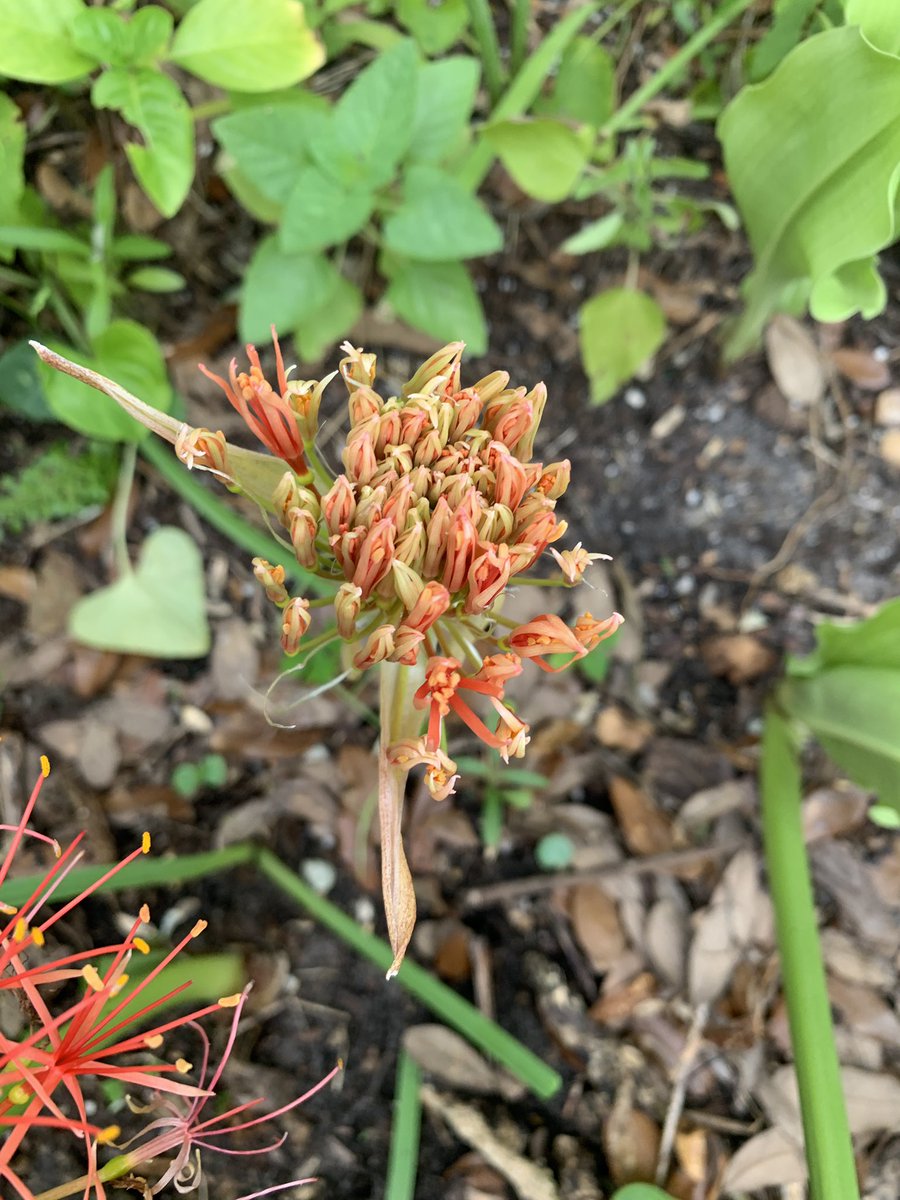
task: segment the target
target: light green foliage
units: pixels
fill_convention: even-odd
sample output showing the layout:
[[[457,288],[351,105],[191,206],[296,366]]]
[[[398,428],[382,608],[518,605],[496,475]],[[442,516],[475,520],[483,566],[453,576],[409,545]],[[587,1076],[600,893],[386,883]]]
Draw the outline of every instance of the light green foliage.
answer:
[[[97,648],[161,658],[198,658],[209,652],[210,636],[206,614],[202,555],[192,539],[180,528],[163,527],[154,531],[144,542],[137,566],[111,584],[79,600],[70,614],[69,632],[76,640]]]
[[[900,56],[900,24],[897,7],[893,0],[845,0],[845,20],[848,25],[858,25],[866,39],[876,48],[886,53]]]
[[[466,778],[477,778],[481,780],[482,806],[480,825],[482,842],[486,849],[495,851],[502,837],[506,806],[521,809],[530,808],[536,792],[545,787],[549,781],[544,775],[526,769],[500,765],[494,757],[477,758],[457,755],[456,763],[459,770]]]
[[[824,623],[817,628],[817,648],[808,658],[789,660],[786,679],[776,695],[785,711],[805,725],[817,738],[832,757],[857,783],[876,792],[882,806],[900,810],[900,611],[900,598],[889,602],[868,620],[847,626]]]
[[[218,789],[222,788],[227,780],[228,768],[226,759],[221,754],[207,754],[197,762],[182,762],[173,769],[170,779],[171,785],[178,793],[188,799],[193,797],[205,788]]]
[[[481,202],[459,183],[454,170],[445,165],[465,144],[478,81],[478,63],[459,55],[437,63],[422,63],[412,41],[405,38],[363,70],[335,104],[302,94],[278,103],[248,107],[214,121],[214,130],[226,152],[226,177],[239,195],[249,182],[261,195],[279,229],[259,243],[245,274],[240,317],[242,335],[253,340],[265,337],[272,322],[280,333],[293,332],[304,357],[315,358],[353,324],[363,307],[362,292],[336,265],[346,240],[359,234],[384,247],[378,263],[389,281],[387,299],[401,318],[438,338],[464,338],[476,354],[486,349],[486,324],[478,296],[460,259],[491,253],[502,246],[502,233]],[[337,247],[335,260],[327,253]]]
[[[560,833],[550,833],[541,838],[535,848],[535,858],[540,868],[546,871],[562,870],[571,865],[574,855],[575,848],[573,842],[567,835]]]
[[[424,53],[428,55],[440,54],[451,48],[459,39],[468,24],[468,10],[465,0],[438,0],[435,4],[429,0],[396,0],[395,11],[397,19],[413,36]]]
[[[540,98],[533,108],[536,113],[585,124],[597,130],[608,120],[614,110],[616,97],[615,64],[607,51],[590,37],[575,37],[564,51],[552,89],[547,97]]]
[[[27,342],[23,341],[11,346],[0,358],[0,404],[21,417],[37,422],[54,420],[53,414],[48,405],[38,373],[38,359]]]
[[[144,327],[130,320],[115,320],[93,341],[93,353],[89,356],[65,348],[74,360],[107,376],[158,409],[169,413],[174,399],[158,340]],[[41,364],[40,369],[43,384],[50,406],[57,418],[72,428],[90,436],[117,441],[140,441],[148,432],[114,403],[87,385]]]
[[[592,401],[598,405],[609,399],[662,344],[666,330],[665,318],[657,303],[645,293],[625,288],[617,288],[598,294],[583,304],[580,313],[580,339],[583,362],[590,381]]]
[[[528,194],[541,201],[558,202],[570,194],[586,165],[592,148],[593,136],[591,130],[577,131],[561,121],[549,118],[536,118],[503,121],[486,127],[484,136],[516,183]]]
[[[819,33],[794,49],[765,83],[744,89],[723,113],[718,126],[730,182],[755,254],[755,266],[745,283],[746,308],[731,335],[728,350],[733,357],[745,351],[757,338],[766,320],[802,290],[816,319],[838,321],[858,312],[869,318],[882,310],[887,296],[873,257],[895,238],[895,205],[900,162],[900,58],[874,49],[855,26]]]
[[[748,77],[751,82],[759,82],[771,73],[788,53],[797,45],[812,14],[819,6],[821,0],[774,0],[771,26],[748,55]]]
[[[628,1184],[616,1190],[609,1200],[672,1200],[671,1195],[653,1184],[639,1182]]]
[[[0,0],[0,74],[30,82],[52,84],[65,82],[85,76],[94,67],[94,61],[77,50],[72,30],[73,23],[85,7],[81,0]]]
[[[112,447],[92,444],[74,455],[70,444],[56,443],[45,450],[14,475],[6,475],[0,482],[0,540],[4,533],[17,533],[39,522],[58,520],[78,514],[91,507],[105,505],[114,485],[116,470],[116,453]]]
[[[172,60],[208,82],[238,91],[265,92],[292,85],[312,74],[324,61],[324,50],[306,24],[303,5],[296,0],[200,0],[186,14],[176,33],[171,53]]]
[[[72,21],[72,41],[80,52],[100,63],[119,67],[151,65],[165,52],[172,34],[174,18],[166,9],[151,5],[136,12],[126,21],[118,14],[107,8],[85,8]]]
[[[23,167],[26,132],[18,106],[7,96],[0,94],[0,178],[3,182],[0,188],[0,225],[11,224],[16,221],[25,184]]]

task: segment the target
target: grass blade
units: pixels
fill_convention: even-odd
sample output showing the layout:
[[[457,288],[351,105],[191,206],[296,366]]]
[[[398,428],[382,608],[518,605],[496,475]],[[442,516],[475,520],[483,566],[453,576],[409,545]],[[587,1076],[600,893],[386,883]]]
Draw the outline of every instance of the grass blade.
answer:
[[[414,1200],[418,1161],[421,1118],[421,1104],[419,1094],[421,1075],[417,1064],[405,1050],[401,1050],[398,1061],[395,1086],[394,1109],[385,1194],[385,1200]]]

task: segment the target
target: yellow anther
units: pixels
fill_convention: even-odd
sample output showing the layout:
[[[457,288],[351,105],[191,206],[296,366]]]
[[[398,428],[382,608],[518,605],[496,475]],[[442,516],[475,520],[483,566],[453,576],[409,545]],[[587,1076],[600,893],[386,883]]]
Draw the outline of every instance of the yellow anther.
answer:
[[[149,954],[150,950],[149,944],[141,937],[135,937],[132,944],[141,954]]]
[[[175,1066],[177,1071],[182,1074],[187,1074],[192,1070],[193,1064],[183,1058],[179,1058],[176,1062]]]
[[[6,1098],[9,1103],[15,1106],[24,1105],[28,1103],[31,1098],[32,1094],[29,1088],[24,1083],[15,1083],[6,1094]]]
[[[234,994],[220,998],[217,1002],[220,1007],[227,1008],[232,1008],[238,1005],[242,997],[242,993],[236,993]]]
[[[149,853],[151,846],[151,838],[149,832],[145,831],[142,835],[142,839],[141,848],[143,853],[145,854]]]
[[[107,1145],[113,1143],[121,1135],[121,1128],[117,1125],[110,1125],[99,1132],[96,1140],[98,1145]]]
[[[144,1039],[145,1044],[149,1049],[154,1050],[158,1049],[163,1043],[164,1039],[161,1034],[155,1034],[149,1035]]]
[[[9,905],[4,902],[0,901],[0,912],[4,915],[11,916],[15,915],[18,910],[15,906]]]
[[[32,927],[31,934],[34,944],[39,947],[43,947],[45,943],[45,937],[43,931],[40,927]]]
[[[190,933],[190,938],[195,938],[201,934],[206,928],[208,923],[205,919],[200,919],[194,925]]]
[[[19,917],[15,924],[13,932],[13,940],[20,943],[26,940],[28,932],[27,923],[23,917]]]
[[[129,976],[124,973],[118,977],[118,978],[112,986],[110,990],[110,995],[116,995],[125,987],[129,980]]]
[[[44,778],[48,777],[50,773],[50,765],[49,758],[45,755],[40,755],[40,761],[41,771]]]
[[[150,908],[145,904],[139,909],[139,915],[143,923],[149,923],[150,919]]]
[[[92,990],[99,991],[103,990],[103,982],[96,968],[91,964],[87,964],[82,969],[82,976]]]

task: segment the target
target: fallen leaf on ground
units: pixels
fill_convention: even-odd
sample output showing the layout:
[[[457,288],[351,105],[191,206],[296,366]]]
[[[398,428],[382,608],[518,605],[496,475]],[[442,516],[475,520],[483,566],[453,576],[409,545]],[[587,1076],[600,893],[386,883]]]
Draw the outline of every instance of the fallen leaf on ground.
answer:
[[[230,618],[217,623],[210,661],[210,676],[215,697],[221,700],[240,700],[253,690],[258,676],[260,661],[259,650],[249,624],[240,618]]]
[[[900,426],[900,388],[889,388],[879,394],[876,399],[874,411],[874,420],[877,425],[886,426]]]
[[[866,390],[878,390],[887,387],[891,381],[890,371],[887,363],[876,357],[872,351],[862,348],[845,347],[833,350],[830,355],[832,362],[839,372],[859,388]]]
[[[768,1187],[783,1187],[796,1183],[800,1184],[806,1181],[806,1166],[802,1151],[798,1144],[780,1129],[770,1129],[756,1135],[743,1144],[732,1157],[725,1170],[722,1182],[722,1194],[727,1195],[744,1193]]]
[[[622,776],[613,776],[609,782],[609,795],[626,844],[633,854],[643,856],[660,854],[669,851],[673,845],[671,821],[659,808],[649,793]]]
[[[569,890],[567,907],[575,936],[595,972],[601,973],[609,969],[625,951],[626,943],[619,918],[617,905],[602,888],[592,883],[577,884]]]
[[[602,745],[632,753],[638,753],[643,749],[653,732],[652,722],[629,713],[617,705],[611,705],[601,710],[595,721],[595,735]]]
[[[604,991],[589,1009],[589,1014],[599,1025],[615,1028],[625,1023],[639,1004],[655,994],[657,985],[655,977],[649,972],[645,971],[608,992]]]
[[[37,579],[33,571],[25,567],[19,566],[2,566],[0,570],[0,596],[22,603],[29,603],[34,595],[37,585]]]
[[[833,786],[816,789],[804,799],[802,809],[804,839],[808,843],[818,840],[837,837],[857,829],[865,822],[870,801],[870,793],[846,781],[841,781]]]
[[[734,969],[745,953],[758,920],[760,906],[768,901],[759,885],[759,866],[755,853],[750,850],[741,850],[728,864],[707,908],[698,914],[688,958],[689,993],[693,1003],[713,1002],[727,984]]]
[[[613,1181],[620,1186],[633,1182],[649,1181],[653,1179],[660,1145],[660,1128],[647,1114],[634,1107],[634,1081],[628,1077],[619,1087],[611,1110],[603,1126],[603,1144]]]
[[[685,906],[679,904],[674,898],[664,897],[656,902],[649,911],[643,930],[643,947],[653,967],[661,978],[679,992],[683,987],[685,974],[685,955],[687,936]]]
[[[455,1090],[488,1095],[501,1095],[507,1099],[514,1100],[521,1098],[527,1090],[520,1082],[506,1072],[491,1065],[461,1036],[444,1025],[435,1023],[414,1025],[403,1033],[403,1047],[420,1067],[440,1083]]]
[[[823,398],[826,382],[826,375],[820,353],[812,336],[800,322],[790,316],[778,315],[768,325],[765,335],[765,347],[768,364],[773,377],[780,391],[791,403],[803,407],[810,407]]]
[[[734,686],[752,681],[772,670],[778,660],[775,652],[752,634],[740,633],[739,634],[718,636],[707,640],[702,647],[703,659],[712,674],[724,677]]]

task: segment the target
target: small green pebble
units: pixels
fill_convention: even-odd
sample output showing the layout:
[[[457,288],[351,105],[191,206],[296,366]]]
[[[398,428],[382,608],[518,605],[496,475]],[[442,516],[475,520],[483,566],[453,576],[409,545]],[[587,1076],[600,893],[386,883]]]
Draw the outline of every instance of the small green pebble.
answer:
[[[548,871],[563,869],[571,864],[574,853],[574,846],[571,840],[567,835],[559,833],[551,833],[542,838],[535,848],[535,858],[541,868]]]

